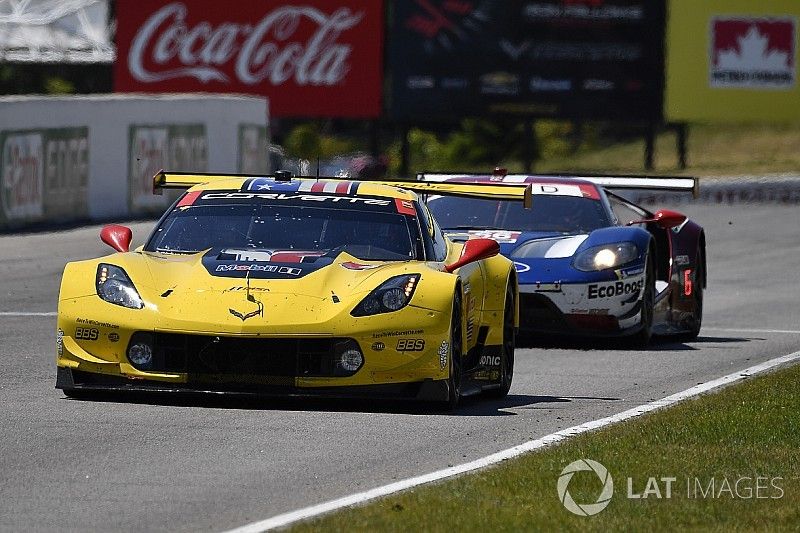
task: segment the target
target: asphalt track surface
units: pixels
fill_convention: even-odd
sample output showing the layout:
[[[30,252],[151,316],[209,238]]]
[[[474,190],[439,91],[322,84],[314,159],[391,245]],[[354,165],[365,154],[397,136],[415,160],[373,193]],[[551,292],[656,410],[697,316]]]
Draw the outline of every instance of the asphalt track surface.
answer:
[[[644,352],[586,345],[517,348],[514,384],[508,398],[502,401],[470,401],[451,414],[429,413],[408,405],[318,401],[259,401],[146,398],[133,402],[111,397],[93,401],[68,400],[54,387],[55,316],[44,314],[55,312],[60,275],[65,261],[107,254],[94,227],[51,233],[0,236],[0,530],[5,531],[219,531],[402,479],[463,463],[573,425],[608,416],[750,366],[800,349],[800,286],[796,272],[800,250],[800,214],[796,208],[770,205],[682,205],[680,209],[707,228],[709,277],[704,326],[699,340],[687,343],[660,341]],[[135,243],[142,240],[152,223],[133,224]]]

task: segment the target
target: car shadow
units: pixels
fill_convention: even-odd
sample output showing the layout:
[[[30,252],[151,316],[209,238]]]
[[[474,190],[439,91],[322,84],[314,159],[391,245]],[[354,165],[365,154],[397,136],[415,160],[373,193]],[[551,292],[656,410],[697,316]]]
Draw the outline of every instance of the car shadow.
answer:
[[[391,400],[340,399],[295,397],[278,397],[208,394],[191,392],[167,393],[152,393],[109,391],[91,391],[73,398],[64,397],[63,400],[98,403],[131,404],[176,407],[191,407],[213,409],[261,411],[302,411],[315,412],[400,414],[426,416],[513,416],[517,414],[507,409],[534,408],[546,408],[548,404],[568,403],[577,400],[608,401],[619,401],[619,398],[585,397],[563,397],[543,395],[510,394],[501,399],[492,399],[480,394],[462,398],[457,408],[451,411],[441,404],[424,402]]]
[[[698,350],[695,344],[710,343],[736,343],[766,340],[764,338],[754,337],[718,337],[702,335],[690,341],[684,341],[679,338],[670,336],[653,336],[648,346],[644,348],[638,347],[626,346],[624,339],[612,338],[529,337],[517,337],[517,348],[566,349],[586,351],[601,350],[630,351],[646,352],[655,351],[675,351]]]

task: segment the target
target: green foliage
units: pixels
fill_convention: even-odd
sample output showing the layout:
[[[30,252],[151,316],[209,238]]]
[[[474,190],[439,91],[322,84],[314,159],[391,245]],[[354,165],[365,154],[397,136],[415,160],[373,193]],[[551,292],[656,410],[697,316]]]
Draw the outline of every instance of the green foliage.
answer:
[[[73,83],[60,77],[47,77],[45,80],[45,92],[48,94],[73,94],[75,91],[75,87]]]
[[[318,157],[322,159],[355,151],[361,149],[360,144],[349,138],[327,134],[323,134],[320,124],[313,122],[308,122],[296,126],[292,128],[286,138],[284,145],[287,154],[312,161],[316,160]]]

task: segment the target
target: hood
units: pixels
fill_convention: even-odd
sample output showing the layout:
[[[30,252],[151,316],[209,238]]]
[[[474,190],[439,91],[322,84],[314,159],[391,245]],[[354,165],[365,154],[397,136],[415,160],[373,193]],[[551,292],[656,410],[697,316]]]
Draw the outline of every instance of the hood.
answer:
[[[176,255],[144,253],[129,258],[124,267],[144,299],[154,305],[162,317],[179,329],[188,321],[195,323],[188,329],[206,329],[197,323],[211,324],[221,330],[241,326],[242,332],[254,327],[319,324],[354,306],[370,291],[389,277],[411,270],[410,263],[361,261],[344,252],[335,258],[318,257],[308,262],[269,262],[250,257],[248,261],[228,258],[217,249],[190,255]],[[259,315],[259,320],[248,320]]]

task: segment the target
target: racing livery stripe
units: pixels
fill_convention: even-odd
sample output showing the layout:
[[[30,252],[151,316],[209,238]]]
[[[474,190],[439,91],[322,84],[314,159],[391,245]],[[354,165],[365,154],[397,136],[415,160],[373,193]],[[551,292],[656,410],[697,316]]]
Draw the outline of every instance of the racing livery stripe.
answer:
[[[178,208],[182,207],[191,206],[196,200],[204,191],[191,191],[193,192],[188,192],[184,195],[176,206]]]
[[[339,194],[348,194],[350,189],[351,182],[347,181],[343,181],[343,182],[338,183],[336,187],[335,192]]]
[[[324,182],[316,182],[314,183],[313,183],[311,188],[311,192],[324,192],[325,184]]]
[[[309,181],[303,181],[299,186],[297,190],[299,191],[297,192],[311,192],[313,186],[315,182]]]

